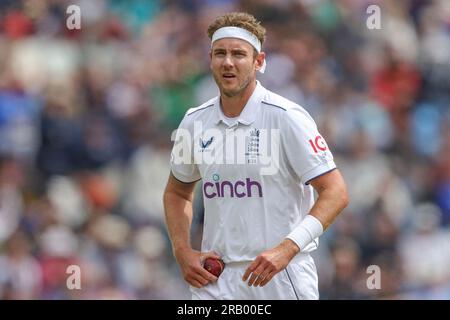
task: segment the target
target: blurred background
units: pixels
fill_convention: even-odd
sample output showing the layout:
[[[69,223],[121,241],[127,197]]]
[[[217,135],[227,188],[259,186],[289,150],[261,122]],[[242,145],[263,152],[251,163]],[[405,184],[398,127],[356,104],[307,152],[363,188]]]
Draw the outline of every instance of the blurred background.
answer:
[[[190,299],[190,294],[174,260],[164,224],[162,195],[169,172],[170,137],[187,109],[200,104],[218,93],[209,71],[209,41],[205,30],[215,17],[226,12],[243,10],[255,15],[267,29],[267,72],[259,78],[264,86],[304,106],[314,118],[335,155],[335,159],[348,184],[351,203],[322,238],[321,247],[314,254],[318,268],[321,299],[450,299],[450,2],[445,0],[366,1],[362,0],[179,0],[0,0],[0,299]],[[81,267],[81,290],[68,290],[66,268],[73,263]],[[68,30],[66,9],[73,3],[81,9],[81,30]],[[202,200],[198,192],[192,236],[197,248],[201,240]],[[369,30],[366,25],[369,4],[377,4],[381,10],[381,29]],[[370,264],[381,268],[381,289],[369,290],[366,285]]]

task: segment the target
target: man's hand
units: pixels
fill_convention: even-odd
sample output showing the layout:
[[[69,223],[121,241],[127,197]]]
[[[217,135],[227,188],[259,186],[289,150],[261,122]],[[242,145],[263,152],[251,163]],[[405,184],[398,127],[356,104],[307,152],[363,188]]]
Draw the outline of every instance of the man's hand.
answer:
[[[186,282],[195,287],[200,288],[206,285],[210,282],[214,282],[217,281],[217,277],[216,277],[203,268],[203,261],[208,257],[220,259],[219,256],[212,252],[208,252],[202,253],[196,250],[190,249],[184,249],[182,250],[178,250],[175,252],[175,256],[179,264],[184,278]]]
[[[292,240],[286,239],[275,248],[262,252],[248,267],[243,276],[243,281],[247,281],[251,273],[250,279],[248,282],[248,286],[265,286],[278,272],[282,271],[299,251],[299,248]]]

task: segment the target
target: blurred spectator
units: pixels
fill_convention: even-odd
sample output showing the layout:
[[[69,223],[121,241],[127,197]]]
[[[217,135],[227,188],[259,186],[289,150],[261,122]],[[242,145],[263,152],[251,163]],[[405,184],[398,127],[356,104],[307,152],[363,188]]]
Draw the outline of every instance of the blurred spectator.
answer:
[[[408,289],[417,290],[447,284],[450,279],[450,272],[448,265],[450,262],[450,254],[448,250],[444,249],[450,245],[450,234],[449,230],[440,230],[439,225],[441,217],[441,211],[434,204],[428,203],[423,203],[413,213],[413,223],[411,232],[403,234],[399,241],[399,251],[405,274],[405,284]]]
[[[22,175],[23,173],[20,164],[12,158],[0,158],[0,243],[8,239],[15,231],[17,227],[18,227],[24,204],[20,193],[21,181],[24,177]]]
[[[13,300],[18,299],[37,299],[41,298],[42,280],[42,272],[38,262],[31,253],[29,240],[23,232],[17,230],[8,240],[6,247],[6,252],[0,256],[0,270],[3,270],[0,274],[0,298]]]

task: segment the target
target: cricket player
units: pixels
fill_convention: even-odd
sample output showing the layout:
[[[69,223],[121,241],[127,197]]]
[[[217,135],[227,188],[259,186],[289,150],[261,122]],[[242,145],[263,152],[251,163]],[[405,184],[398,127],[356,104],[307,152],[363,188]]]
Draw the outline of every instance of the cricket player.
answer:
[[[218,96],[197,107],[188,110],[177,131],[171,157],[171,171],[164,195],[165,217],[175,256],[194,299],[319,299],[317,269],[310,254],[318,247],[318,239],[349,202],[345,183],[333,160],[333,156],[313,120],[304,108],[264,88],[256,78],[256,73],[265,69],[265,54],[262,49],[266,31],[253,16],[242,13],[229,13],[217,18],[207,29],[211,40],[210,67],[220,92]],[[189,236],[193,212],[192,205],[195,184],[201,180],[205,211],[201,252],[192,248]],[[226,264],[220,277],[215,277],[201,266],[206,257],[221,258]]]

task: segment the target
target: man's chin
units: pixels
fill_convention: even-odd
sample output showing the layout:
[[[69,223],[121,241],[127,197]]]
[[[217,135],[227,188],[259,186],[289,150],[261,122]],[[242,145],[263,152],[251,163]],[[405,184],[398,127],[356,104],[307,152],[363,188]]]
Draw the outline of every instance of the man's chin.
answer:
[[[223,95],[228,96],[226,97],[231,97],[235,96],[240,92],[237,90],[227,90],[223,89],[222,91]]]
[[[237,95],[239,92],[239,88],[228,86],[221,85],[221,92],[225,95],[229,97],[231,97]]]

